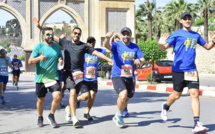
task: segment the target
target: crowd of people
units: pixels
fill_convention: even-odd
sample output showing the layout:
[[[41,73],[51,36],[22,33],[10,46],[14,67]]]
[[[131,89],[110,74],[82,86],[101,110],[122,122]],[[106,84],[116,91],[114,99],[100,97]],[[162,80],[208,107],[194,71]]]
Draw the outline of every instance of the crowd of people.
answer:
[[[117,127],[123,127],[124,123],[123,116],[128,116],[127,106],[129,101],[133,96],[135,92],[135,67],[145,62],[144,54],[136,43],[131,42],[132,32],[129,27],[123,27],[120,32],[120,35],[113,32],[108,32],[105,37],[104,46],[107,49],[98,48],[94,48],[96,43],[96,39],[90,35],[85,43],[79,40],[83,31],[79,27],[75,27],[71,33],[72,40],[66,40],[66,34],[63,34],[60,38],[54,35],[53,29],[48,27],[42,28],[39,24],[38,20],[34,16],[33,21],[35,26],[42,30],[42,34],[44,41],[35,46],[28,61],[28,64],[36,64],[36,73],[35,80],[36,86],[37,104],[38,118],[37,125],[42,128],[43,124],[43,110],[45,98],[48,91],[52,93],[53,98],[51,106],[50,113],[47,118],[53,128],[58,126],[55,120],[54,114],[59,104],[63,107],[65,107],[62,101],[65,88],[69,90],[69,106],[66,106],[65,111],[65,120],[69,122],[72,120],[74,127],[79,127],[80,123],[76,115],[76,107],[79,107],[81,101],[88,101],[86,110],[83,117],[92,122],[93,118],[90,114],[90,110],[92,109],[98,89],[97,72],[98,63],[100,58],[106,60],[112,67],[112,80],[114,89],[118,95],[117,102],[117,108],[118,110],[112,119]],[[201,36],[201,35],[191,30],[192,18],[191,14],[188,12],[184,12],[181,16],[180,24],[184,27],[170,35],[168,34],[162,34],[158,42],[160,49],[163,51],[173,46],[175,56],[172,68],[174,92],[168,97],[167,101],[162,104],[161,117],[164,121],[168,121],[168,111],[170,107],[181,95],[184,87],[188,87],[191,98],[191,106],[193,114],[194,124],[192,132],[196,133],[201,132],[206,132],[208,129],[199,121],[200,115],[199,88],[199,78],[197,69],[195,63],[196,48],[197,44],[208,50],[214,47],[215,43],[215,34],[211,32],[212,43],[207,43]],[[3,104],[5,102],[3,94],[8,80],[8,66],[14,69],[12,82],[18,88],[19,74],[17,70],[22,66],[21,62],[17,60],[16,54],[12,63],[6,55],[6,52],[3,48],[0,52],[1,54],[0,63],[0,92]],[[104,56],[108,53],[111,53],[111,57]]]

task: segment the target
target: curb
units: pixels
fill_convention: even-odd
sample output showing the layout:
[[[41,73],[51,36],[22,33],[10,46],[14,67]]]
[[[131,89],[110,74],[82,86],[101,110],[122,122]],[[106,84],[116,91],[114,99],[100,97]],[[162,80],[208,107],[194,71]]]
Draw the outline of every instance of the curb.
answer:
[[[164,93],[172,93],[174,91],[173,88],[173,87],[160,86],[148,85],[140,85],[136,84],[135,89],[139,89],[145,91],[157,92]],[[199,91],[200,95],[200,96],[215,97],[215,91],[208,91],[200,89]],[[111,81],[102,81],[98,82],[99,84],[107,86],[113,86]],[[189,88],[185,87],[182,93],[182,94],[187,95],[189,94],[188,89]]]

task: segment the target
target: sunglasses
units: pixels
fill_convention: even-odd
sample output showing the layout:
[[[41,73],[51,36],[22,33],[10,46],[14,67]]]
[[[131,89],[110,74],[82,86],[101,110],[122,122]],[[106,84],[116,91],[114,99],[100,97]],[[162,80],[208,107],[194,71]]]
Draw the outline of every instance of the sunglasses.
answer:
[[[80,33],[74,32],[74,34],[80,36],[82,34]]]
[[[45,35],[51,37],[55,34],[52,33],[48,33]]]

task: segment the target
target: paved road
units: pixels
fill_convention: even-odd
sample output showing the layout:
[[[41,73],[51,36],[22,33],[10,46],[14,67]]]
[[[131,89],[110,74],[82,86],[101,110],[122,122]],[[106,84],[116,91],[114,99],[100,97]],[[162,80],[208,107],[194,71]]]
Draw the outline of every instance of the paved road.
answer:
[[[9,82],[8,87],[5,95],[6,99],[6,103],[4,106],[0,105],[0,134],[27,134],[31,133],[49,134],[69,133],[84,134],[86,133],[91,134],[108,134],[112,133],[117,134],[159,134],[190,134],[193,126],[193,119],[190,104],[190,96],[182,96],[171,108],[169,115],[169,119],[167,122],[163,122],[160,117],[161,103],[166,100],[169,94],[163,93],[164,94],[153,92],[144,92],[140,90],[137,90],[133,99],[129,103],[128,109],[130,114],[130,117],[124,119],[125,123],[125,128],[121,129],[115,126],[116,125],[112,122],[112,118],[117,110],[116,102],[117,96],[114,90],[110,87],[100,85],[95,104],[90,114],[95,118],[93,122],[86,121],[83,117],[85,110],[86,102],[81,102],[81,107],[77,111],[77,117],[81,120],[82,127],[78,128],[74,128],[71,123],[65,122],[64,117],[65,114],[64,109],[59,108],[55,114],[55,118],[60,127],[55,129],[51,128],[46,119],[44,121],[45,126],[43,128],[39,128],[36,126],[37,118],[35,88],[33,80],[34,76],[21,75],[20,89],[18,92]],[[209,132],[206,134],[215,134],[215,115],[214,113],[215,109],[214,104],[215,98],[201,97],[201,120],[206,126],[210,128]],[[44,118],[46,118],[49,113],[52,98],[50,93],[48,93],[44,109]],[[68,103],[68,90],[66,92],[64,100],[67,105]]]

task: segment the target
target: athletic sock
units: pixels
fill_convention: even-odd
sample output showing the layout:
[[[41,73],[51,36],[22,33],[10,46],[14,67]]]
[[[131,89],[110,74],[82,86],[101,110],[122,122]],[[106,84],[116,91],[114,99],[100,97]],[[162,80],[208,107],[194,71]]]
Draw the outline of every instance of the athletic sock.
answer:
[[[119,110],[117,113],[117,115],[122,116],[123,116],[123,110]]]
[[[195,116],[197,117],[194,117],[194,129],[196,125],[199,120],[199,116]]]
[[[170,107],[170,105],[169,107],[166,103],[164,106],[164,109],[168,111]]]

